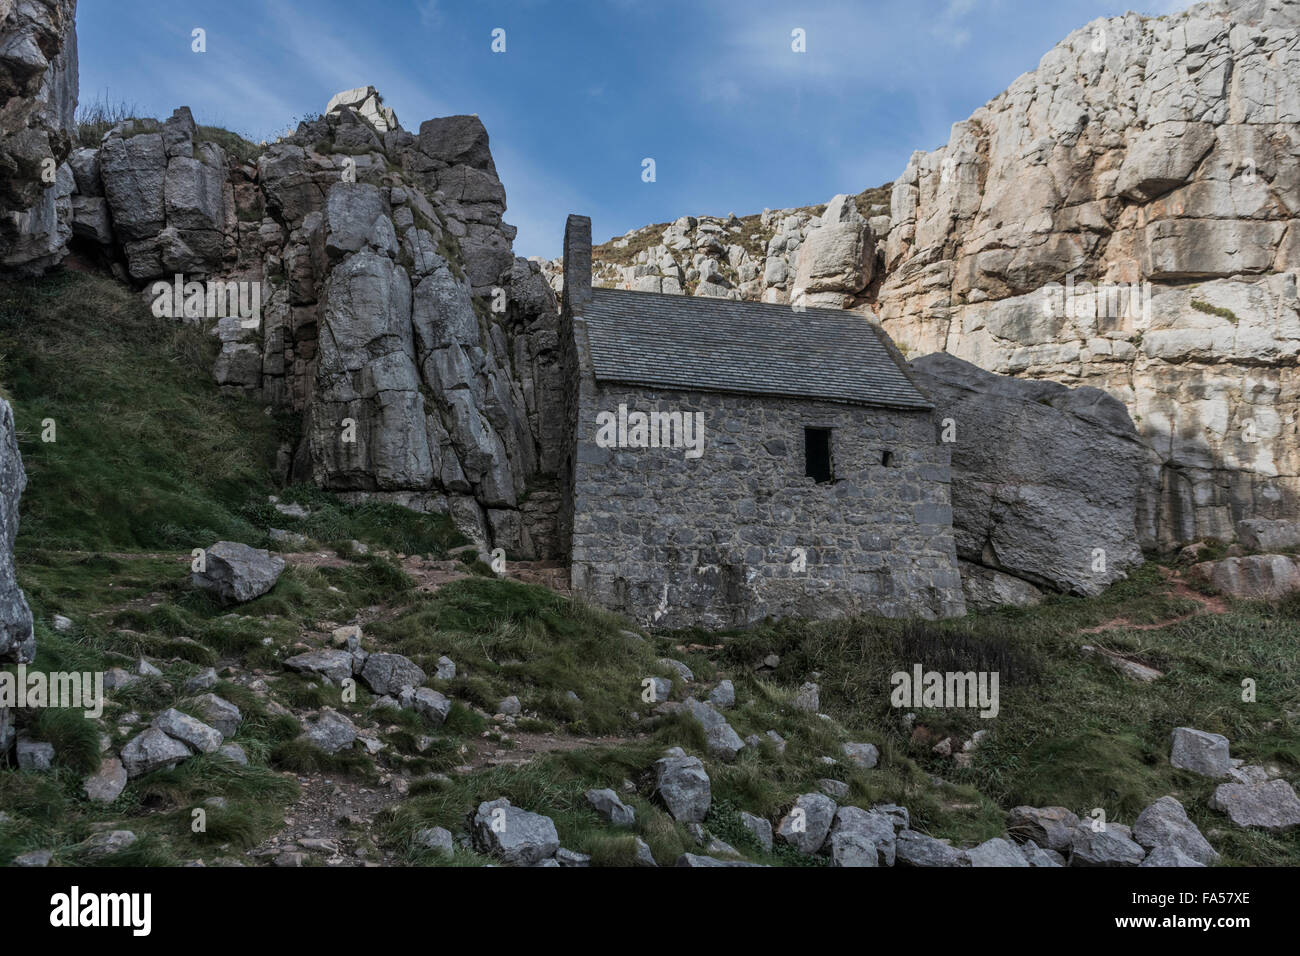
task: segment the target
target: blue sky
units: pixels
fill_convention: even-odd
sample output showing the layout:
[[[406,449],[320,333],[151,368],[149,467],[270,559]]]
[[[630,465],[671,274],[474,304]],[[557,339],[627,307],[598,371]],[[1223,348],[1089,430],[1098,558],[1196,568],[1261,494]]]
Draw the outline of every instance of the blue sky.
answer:
[[[516,254],[557,256],[567,213],[590,214],[596,241],[685,214],[748,214],[765,208],[805,205],[893,180],[912,152],[946,143],[950,127],[1007,86],[1069,32],[1095,18],[1133,9],[1154,15],[1184,6],[1169,0],[836,0],[805,4],[776,0],[283,0],[80,0],[78,17],[82,104],[103,100],[132,105],[140,115],[167,116],[177,105],[190,105],[199,123],[224,126],[257,140],[274,138],[306,116],[318,114],[337,91],[373,83],[408,130],[435,116],[475,112],[483,119],[508,197],[507,220],[519,227]],[[191,52],[191,31],[198,26],[207,32],[207,53]],[[791,30],[805,30],[807,52],[791,51]],[[493,29],[505,29],[506,52],[491,52]],[[656,162],[656,182],[642,182],[642,159]]]

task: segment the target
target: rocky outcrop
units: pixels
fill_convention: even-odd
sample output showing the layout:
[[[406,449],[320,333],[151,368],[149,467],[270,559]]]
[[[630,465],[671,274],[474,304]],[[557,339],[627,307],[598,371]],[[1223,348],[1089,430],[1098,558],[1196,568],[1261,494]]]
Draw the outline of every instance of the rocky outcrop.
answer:
[[[0,398],[0,663],[28,662],[33,659],[35,647],[32,616],[22,591],[17,584],[12,552],[19,521],[19,500],[26,485],[26,475],[19,452],[12,409],[6,401]],[[0,754],[8,748],[0,745]]]
[[[1235,521],[1249,517],[1280,517],[1300,512],[1300,381],[1295,373],[1300,341],[1296,272],[1300,262],[1300,92],[1300,3],[1214,1],[1159,19],[1132,14],[1094,21],[1069,36],[1002,94],[953,128],[948,144],[935,151],[915,153],[893,188],[879,315],[890,334],[913,352],[947,351],[995,372],[1097,386],[1124,402],[1160,466],[1144,490],[1142,543],[1167,546],[1200,538],[1231,539]]]
[[[502,220],[506,202],[481,122],[472,115],[426,121],[417,136],[403,129],[372,86],[335,95],[324,115],[264,149],[254,162],[241,162],[202,137],[188,108],[181,107],[165,122],[133,119],[108,131],[99,146],[72,154],[76,234],[95,242],[165,315],[210,321],[222,345],[213,373],[221,385],[256,395],[300,424],[300,437],[281,448],[280,465],[286,479],[310,481],[352,497],[391,501],[420,510],[448,511],[480,546],[500,546],[515,555],[553,557],[558,547],[551,477],[559,466],[561,420],[556,299],[537,265],[512,256],[514,229]]]
[[[68,161],[75,133],[74,118],[77,104],[78,67],[75,25],[76,0],[0,0],[0,274],[35,276],[63,259],[72,230],[72,195],[75,183]]]
[[[1102,391],[996,375],[946,353],[935,353],[910,363],[917,382],[935,401],[941,441],[951,443],[953,526],[966,591],[975,604],[1032,603],[1040,587],[1073,594],[1096,595],[1143,559],[1138,541],[1139,508],[1144,468],[1148,455],[1122,405]]]

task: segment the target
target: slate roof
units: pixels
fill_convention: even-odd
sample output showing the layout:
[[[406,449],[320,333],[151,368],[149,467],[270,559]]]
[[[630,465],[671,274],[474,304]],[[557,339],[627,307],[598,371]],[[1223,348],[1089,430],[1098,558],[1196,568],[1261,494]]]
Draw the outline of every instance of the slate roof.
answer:
[[[790,306],[713,298],[595,288],[581,316],[586,326],[594,375],[598,381],[712,392],[770,395],[902,408],[929,409],[934,405],[913,385],[884,343],[884,332],[858,312],[812,308],[797,313]]]

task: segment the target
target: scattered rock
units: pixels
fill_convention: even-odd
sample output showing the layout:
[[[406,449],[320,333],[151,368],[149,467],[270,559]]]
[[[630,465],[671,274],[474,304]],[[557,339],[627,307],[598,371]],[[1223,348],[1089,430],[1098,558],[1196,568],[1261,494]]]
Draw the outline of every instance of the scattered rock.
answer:
[[[225,737],[231,737],[236,733],[242,720],[242,714],[236,705],[214,694],[204,693],[193,700],[193,708],[205,722],[218,731]]]
[[[836,814],[837,806],[833,800],[819,792],[799,795],[791,810],[779,821],[775,834],[775,840],[793,847],[803,855],[811,855],[819,851],[824,843]]]
[[[687,756],[678,748],[673,748],[666,756],[655,762],[655,790],[673,817],[680,822],[702,822],[707,814],[711,801],[711,783],[702,763],[697,757]]]
[[[20,769],[30,771],[43,772],[51,770],[55,754],[54,745],[44,742],[34,741],[24,738],[19,738],[16,745],[17,762]]]
[[[1203,864],[1212,864],[1219,855],[1188,817],[1182,804],[1172,796],[1164,796],[1145,809],[1136,820],[1132,829],[1132,839],[1149,851],[1159,847],[1172,847]]]
[[[1038,808],[1021,806],[1011,809],[1008,818],[1008,834],[1018,841],[1031,840],[1041,847],[1064,853],[1070,850],[1073,831],[1079,826],[1080,820],[1074,813],[1064,807],[1050,807]]]
[[[426,678],[425,672],[412,661],[402,655],[387,653],[376,653],[369,655],[361,671],[361,677],[375,694],[384,695],[398,695],[404,688],[421,686]]]
[[[675,867],[699,868],[718,867],[756,867],[762,865],[738,860],[723,860],[708,856],[688,853],[684,853],[676,860]]]
[[[188,694],[192,694],[213,689],[220,680],[215,668],[209,667],[197,675],[188,679],[183,686],[183,691]]]
[[[97,860],[120,852],[130,847],[136,842],[137,838],[133,832],[128,830],[112,830],[95,834],[74,847],[87,862]]]
[[[1229,742],[1226,737],[1185,727],[1173,729],[1170,761],[1174,767],[1216,779],[1228,778],[1231,767],[1229,751]]]
[[[450,855],[454,852],[453,836],[449,830],[441,827],[422,828],[415,833],[414,840],[415,844],[422,848],[441,852]]]
[[[83,787],[88,799],[95,803],[109,804],[116,800],[124,790],[128,781],[128,774],[121,760],[115,757],[108,757],[101,760],[99,770],[84,779]]]
[[[171,707],[159,714],[153,721],[154,726],[170,736],[181,741],[198,752],[209,753],[216,751],[222,743],[224,738],[221,732],[196,719]]]
[[[221,541],[206,549],[204,570],[192,574],[193,585],[214,594],[224,603],[243,603],[269,592],[274,586],[285,567],[285,561],[265,550],[252,548],[241,543]]]
[[[994,838],[965,851],[971,867],[1027,867],[1031,865],[1019,848],[1013,843],[1003,838]]]
[[[11,865],[16,867],[33,868],[48,867],[53,858],[53,853],[49,850],[35,850],[26,852],[14,857]]]
[[[719,709],[729,709],[735,705],[735,694],[733,682],[729,680],[722,680],[709,694],[708,703]]]
[[[879,759],[879,750],[875,745],[868,743],[845,743],[842,748],[843,752],[853,765],[862,769],[871,769],[877,766]]]
[[[475,845],[482,851],[492,855],[511,865],[534,865],[554,856],[560,847],[558,835],[551,818],[514,807],[505,797],[481,803],[473,816],[471,830]]]
[[[740,811],[739,818],[743,827],[755,837],[763,849],[770,852],[773,847],[773,829],[771,823],[766,819],[744,811]]]
[[[123,747],[120,757],[129,777],[133,778],[158,769],[175,767],[179,762],[192,756],[192,752],[188,746],[154,726],[134,738]]]
[[[225,743],[217,750],[217,754],[242,766],[249,766],[249,760],[243,748],[239,745],[235,743]]]
[[[1138,867],[1205,867],[1206,864],[1190,857],[1182,850],[1173,846],[1162,846],[1154,848]]]
[[[1072,867],[1114,867],[1137,866],[1145,857],[1145,850],[1131,839],[1131,832],[1128,827],[1113,823],[1107,824],[1104,829],[1097,830],[1089,823],[1082,823],[1074,828],[1071,839],[1071,849],[1068,865]]]
[[[850,792],[850,788],[848,784],[842,781],[829,778],[822,778],[817,781],[818,789],[823,793],[832,798],[838,800],[846,798]]]
[[[896,863],[897,841],[897,831],[894,819],[878,811],[865,811],[858,807],[846,806],[838,808],[831,829],[831,839],[842,833],[855,833],[861,840],[852,846],[856,848],[863,843],[869,843],[878,855],[876,865],[886,867],[892,866]]]
[[[315,718],[303,720],[304,733],[299,737],[329,754],[335,754],[351,746],[357,738],[357,728],[347,717],[328,707],[322,709]]]
[[[592,789],[585,792],[586,801],[608,822],[617,826],[632,826],[635,821],[635,810],[623,803],[614,790],[610,789]]]
[[[1286,831],[1300,824],[1300,801],[1291,785],[1283,780],[1278,779],[1254,784],[1230,783],[1219,785],[1209,801],[1210,808],[1226,813],[1237,826],[1277,831]]]
[[[401,707],[415,710],[437,726],[441,726],[446,720],[452,705],[450,700],[442,694],[429,688],[420,687],[415,689],[407,688],[399,695],[399,703]]]
[[[683,709],[691,715],[704,729],[709,754],[726,762],[734,761],[739,752],[745,745],[743,741],[722,715],[712,707],[692,697],[683,702]]]
[[[522,713],[522,706],[517,696],[512,695],[501,700],[497,706],[497,713],[507,716],[516,716]]]
[[[317,675],[337,685],[353,676],[353,655],[350,651],[335,649],[319,649],[296,655],[283,661],[286,667],[297,672]]]
[[[898,865],[914,867],[954,867],[963,865],[962,855],[949,845],[929,836],[910,830],[902,830],[896,834],[896,858]]]
[[[684,663],[670,658],[662,658],[657,661],[659,665],[674,671],[680,676],[683,681],[689,683],[694,681],[694,675],[690,668]]]
[[[813,682],[806,682],[801,686],[792,703],[794,709],[811,713],[815,713],[820,710],[819,691],[819,685]]]
[[[437,679],[444,680],[450,680],[455,678],[457,671],[455,663],[448,656],[443,656],[438,659],[434,675]]]

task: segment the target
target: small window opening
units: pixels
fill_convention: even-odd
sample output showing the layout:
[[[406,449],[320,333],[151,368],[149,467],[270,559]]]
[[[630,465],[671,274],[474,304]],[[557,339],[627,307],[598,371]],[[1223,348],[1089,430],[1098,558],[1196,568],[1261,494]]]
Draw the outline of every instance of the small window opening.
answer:
[[[819,483],[829,482],[833,480],[831,449],[831,429],[806,427],[805,432],[805,442],[806,476],[812,478]]]
[[[894,455],[892,451],[888,450],[883,450],[881,458],[881,465],[887,467],[892,466],[894,459]]]

